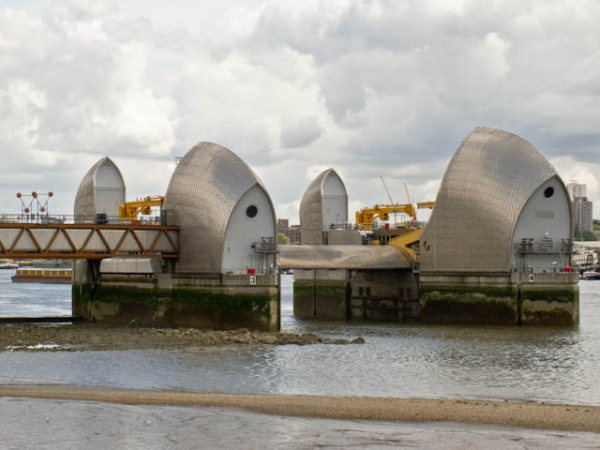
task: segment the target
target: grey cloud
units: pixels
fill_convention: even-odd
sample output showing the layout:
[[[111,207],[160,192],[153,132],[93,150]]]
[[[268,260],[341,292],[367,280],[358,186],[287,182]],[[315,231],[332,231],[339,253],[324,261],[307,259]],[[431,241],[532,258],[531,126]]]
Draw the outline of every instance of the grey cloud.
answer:
[[[353,0],[345,2],[274,0],[255,8],[229,0],[226,12],[195,27],[193,17],[206,17],[201,3],[176,8],[156,2],[146,10],[130,6],[123,15],[111,3],[97,2],[92,7],[61,5],[21,12],[0,8],[0,149],[6,166],[35,182],[36,172],[64,178],[88,169],[87,161],[101,155],[126,156],[132,161],[171,160],[202,140],[215,141],[232,149],[260,172],[275,201],[289,210],[307,186],[305,174],[310,166],[333,165],[347,176],[353,198],[369,204],[386,197],[376,177],[382,173],[399,186],[407,179],[416,195],[429,195],[448,161],[464,137],[478,125],[502,128],[521,135],[548,156],[572,155],[575,160],[591,163],[599,161],[600,57],[598,52],[600,4],[592,0],[577,3],[557,0],[527,4],[517,0],[498,2],[467,1],[458,14],[429,1]],[[7,184],[0,184],[4,196],[14,195]]]
[[[319,123],[318,118],[314,116],[308,116],[303,118],[296,123],[292,125],[282,129],[281,140],[283,147],[288,148],[294,148],[303,147],[312,143],[318,139],[322,135],[323,130]]]

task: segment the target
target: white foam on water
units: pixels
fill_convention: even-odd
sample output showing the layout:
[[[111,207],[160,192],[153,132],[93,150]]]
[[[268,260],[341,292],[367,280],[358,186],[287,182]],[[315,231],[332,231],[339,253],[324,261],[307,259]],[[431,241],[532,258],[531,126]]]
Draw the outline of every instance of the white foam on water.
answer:
[[[35,344],[37,345],[23,346],[9,346],[5,348],[10,351],[25,349],[32,350],[41,350],[62,349],[67,348],[67,347],[59,345],[60,344]]]

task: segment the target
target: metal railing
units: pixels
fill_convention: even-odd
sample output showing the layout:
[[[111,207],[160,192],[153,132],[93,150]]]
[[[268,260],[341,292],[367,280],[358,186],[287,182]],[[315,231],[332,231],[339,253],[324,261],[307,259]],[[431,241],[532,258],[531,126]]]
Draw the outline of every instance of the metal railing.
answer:
[[[252,246],[257,254],[273,254],[277,252],[276,247],[276,243],[273,237],[266,237],[257,242],[253,242]]]
[[[55,215],[31,214],[0,214],[0,224],[85,224],[108,225],[166,225],[166,221],[164,216],[143,216],[138,220],[123,220],[116,216],[109,216],[105,214],[98,214],[90,216],[86,215]]]
[[[367,231],[388,230],[412,228],[425,226],[426,222],[420,222],[406,221],[404,222],[398,222],[394,224],[388,223],[376,222],[372,224],[355,224],[351,223],[331,224],[323,227],[322,231],[341,230],[362,230]]]
[[[532,238],[523,238],[519,243],[515,244],[515,249],[521,254],[569,254],[573,253],[573,242],[569,239],[561,239],[560,241],[556,241],[550,238],[543,238],[539,240],[535,240]]]

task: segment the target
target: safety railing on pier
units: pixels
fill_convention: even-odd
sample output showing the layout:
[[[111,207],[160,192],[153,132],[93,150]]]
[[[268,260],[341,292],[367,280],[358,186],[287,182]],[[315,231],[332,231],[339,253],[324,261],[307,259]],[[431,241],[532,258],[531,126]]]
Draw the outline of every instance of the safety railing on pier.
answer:
[[[177,258],[179,254],[179,227],[161,224],[161,220],[145,220],[125,221],[103,215],[95,215],[94,217],[61,215],[57,216],[24,214],[16,215],[5,215],[0,215],[0,258],[23,259],[41,258],[46,259],[99,259],[115,257],[140,258],[156,257],[165,258]]]
[[[0,214],[0,224],[87,224],[110,225],[167,225],[166,220],[166,215],[156,216],[141,216],[139,220],[125,220],[121,219],[117,216],[110,216],[106,214],[86,215],[59,215],[37,214]]]
[[[371,231],[401,229],[420,227],[426,226],[424,222],[420,222],[406,221],[407,222],[388,223],[376,222],[372,224],[355,224],[351,223],[331,224],[327,226],[323,226],[323,231],[340,230],[356,230]]]
[[[573,243],[571,239],[554,240],[551,238],[544,238],[537,240],[530,238],[523,238],[521,241],[515,244],[515,249],[521,254],[568,254],[573,253]]]

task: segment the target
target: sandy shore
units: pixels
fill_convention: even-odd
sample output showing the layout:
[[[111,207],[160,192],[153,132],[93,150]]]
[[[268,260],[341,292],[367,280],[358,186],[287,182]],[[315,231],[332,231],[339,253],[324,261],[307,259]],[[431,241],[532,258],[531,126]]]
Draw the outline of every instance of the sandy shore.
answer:
[[[25,325],[5,325],[0,327],[0,350],[23,351],[67,351],[90,350],[116,350],[178,348],[237,344],[298,345],[364,343],[364,339],[358,338],[351,341],[343,339],[332,339],[310,334],[295,334],[291,333],[251,331],[244,329],[225,331],[189,329],[167,329],[106,326],[95,324],[61,325],[44,326],[31,324]]]
[[[292,416],[349,420],[364,420],[410,422],[451,422],[494,425],[535,429],[581,431],[600,433],[600,407],[489,401],[342,397],[294,395],[247,395],[125,390],[98,388],[89,388],[67,385],[0,385],[0,397],[33,398],[88,401],[133,405],[144,405],[233,408],[246,411],[283,416]]]

